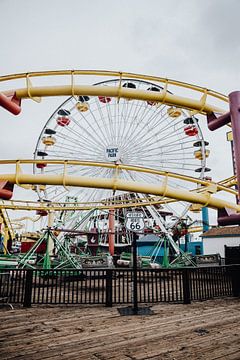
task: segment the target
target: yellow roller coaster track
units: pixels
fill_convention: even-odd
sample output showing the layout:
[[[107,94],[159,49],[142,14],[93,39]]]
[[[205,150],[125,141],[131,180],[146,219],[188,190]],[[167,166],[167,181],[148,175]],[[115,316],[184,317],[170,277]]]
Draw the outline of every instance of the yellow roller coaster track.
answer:
[[[125,72],[92,70],[60,70],[56,71],[50,71],[34,72],[6,75],[0,77],[1,83],[19,80],[24,80],[24,87],[11,89],[7,90],[3,89],[0,93],[7,94],[15,91],[17,98],[22,99],[29,98],[39,102],[41,97],[54,96],[75,96],[79,95],[98,96],[105,96],[153,101],[187,109],[195,112],[204,114],[214,112],[223,113],[227,111],[224,107],[228,101],[228,96],[206,88],[183,82],[154,76],[137,74]],[[161,86],[163,90],[159,92],[141,90],[125,88],[121,86],[121,80],[125,78],[154,82]],[[100,82],[99,79],[105,77],[115,79],[119,79],[119,86],[98,86],[82,84],[77,85],[75,81],[80,79],[86,81],[87,76],[94,77],[95,83]],[[66,85],[60,85],[38,86],[33,84],[39,78],[44,78],[48,80],[48,83],[53,83],[52,77],[67,78]],[[182,97],[168,90],[173,88],[183,88],[192,91],[194,96],[190,97]],[[210,104],[206,101],[210,98],[222,102],[223,109]]]
[[[13,240],[14,236],[14,232],[11,221],[5,207],[3,203],[5,202],[1,201],[0,204],[0,215],[1,221],[4,225],[5,229],[4,230],[3,229],[4,233],[6,228],[8,234],[5,234],[5,236],[6,236]]]
[[[0,165],[14,165],[15,173],[9,174],[0,174],[0,180],[7,180],[20,186],[37,185],[41,184],[43,185],[70,186],[119,190],[137,193],[148,194],[176,200],[184,201],[214,208],[230,208],[240,213],[240,205],[219,199],[212,195],[220,191],[224,191],[236,196],[236,191],[222,184],[204,180],[175,173],[167,172],[146,168],[134,166],[110,164],[111,163],[100,163],[84,161],[37,160],[1,160]],[[68,176],[68,166],[74,165],[77,166],[88,166],[110,168],[115,170],[112,178],[89,177],[83,176]],[[38,164],[36,163],[57,164],[62,165],[62,172],[56,175],[52,175],[42,174],[38,175],[34,174],[24,174],[21,165],[30,164]],[[126,181],[119,178],[119,171],[125,171],[140,172],[159,176],[159,184],[143,183],[132,181]],[[168,180],[171,178],[176,179],[197,185],[197,188],[191,190],[177,189],[168,186]]]

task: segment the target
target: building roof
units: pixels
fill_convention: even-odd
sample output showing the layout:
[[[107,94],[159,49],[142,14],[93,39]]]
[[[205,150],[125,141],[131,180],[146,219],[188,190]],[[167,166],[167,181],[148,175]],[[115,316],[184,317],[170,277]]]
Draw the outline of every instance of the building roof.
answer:
[[[200,236],[204,238],[207,237],[216,237],[235,236],[239,236],[240,238],[240,226],[229,226],[227,227],[218,227],[214,228],[214,227],[200,235]]]
[[[137,240],[137,243],[143,243],[147,242],[145,243],[152,242],[150,243],[154,242],[155,243],[159,241],[159,236],[154,234],[147,234],[149,235],[145,235],[141,237]]]

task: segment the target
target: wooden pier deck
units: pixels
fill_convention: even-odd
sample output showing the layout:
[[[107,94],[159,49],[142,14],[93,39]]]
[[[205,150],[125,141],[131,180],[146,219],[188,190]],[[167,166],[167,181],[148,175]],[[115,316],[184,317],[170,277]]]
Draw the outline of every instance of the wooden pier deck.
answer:
[[[179,359],[190,360],[203,359],[207,360],[220,359],[234,360],[240,359],[240,300],[235,298],[229,298],[202,302],[195,302],[189,305],[169,304],[152,305],[153,315],[120,316],[117,307],[108,308],[93,306],[35,306],[28,309],[19,307],[9,310],[5,307],[0,309],[0,360],[16,359],[23,360],[74,360],[136,360]]]

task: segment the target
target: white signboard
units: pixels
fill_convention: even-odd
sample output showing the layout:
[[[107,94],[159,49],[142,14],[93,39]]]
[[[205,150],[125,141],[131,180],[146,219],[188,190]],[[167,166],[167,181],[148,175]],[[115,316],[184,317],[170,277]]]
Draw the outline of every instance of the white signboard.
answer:
[[[120,151],[119,147],[114,145],[111,145],[105,148],[105,157],[107,161],[111,161],[114,162],[119,160],[121,155],[120,152]]]
[[[143,212],[128,212],[126,215],[126,220],[125,225],[127,230],[137,232],[141,232],[144,228],[144,216]]]

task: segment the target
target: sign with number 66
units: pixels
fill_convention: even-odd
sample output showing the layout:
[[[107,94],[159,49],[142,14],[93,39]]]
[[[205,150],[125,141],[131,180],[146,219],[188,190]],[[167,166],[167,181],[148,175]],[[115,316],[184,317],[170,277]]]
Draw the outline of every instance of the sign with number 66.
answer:
[[[126,214],[126,221],[125,225],[127,230],[132,231],[139,232],[143,230],[144,228],[144,216],[143,212],[130,212]]]

